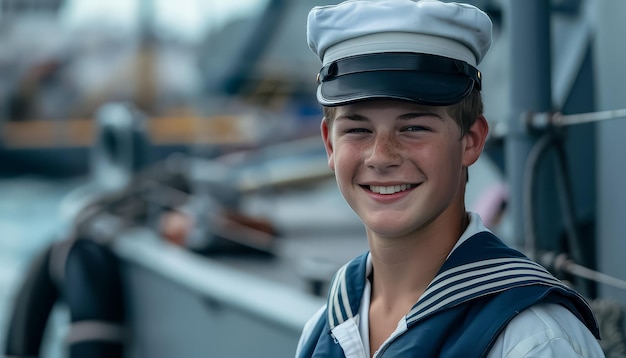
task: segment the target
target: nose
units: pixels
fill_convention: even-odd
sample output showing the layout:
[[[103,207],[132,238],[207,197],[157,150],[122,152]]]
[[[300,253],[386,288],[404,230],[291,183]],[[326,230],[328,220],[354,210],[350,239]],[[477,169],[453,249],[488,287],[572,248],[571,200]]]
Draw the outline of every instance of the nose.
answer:
[[[398,166],[402,163],[401,146],[398,140],[394,135],[388,134],[377,134],[366,152],[365,160],[364,164],[369,168],[379,171],[385,170],[394,167]]]

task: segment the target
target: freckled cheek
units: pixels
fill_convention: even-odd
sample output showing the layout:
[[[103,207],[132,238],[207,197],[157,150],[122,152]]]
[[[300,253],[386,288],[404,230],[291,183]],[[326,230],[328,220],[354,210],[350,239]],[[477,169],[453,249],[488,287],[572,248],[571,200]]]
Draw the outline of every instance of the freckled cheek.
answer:
[[[414,146],[411,150],[411,156],[415,162],[419,163],[420,167],[426,171],[439,176],[448,177],[455,168],[461,165],[461,156],[455,148],[452,148],[448,145],[437,143],[436,145],[420,146]]]
[[[359,151],[340,147],[337,147],[334,153],[335,170],[346,171],[348,171],[357,166],[360,160],[360,156]]]
[[[361,167],[362,163],[362,156],[359,150],[352,147],[340,146],[336,147],[333,154],[334,158],[334,168],[335,176],[340,188],[351,186]]]
[[[462,153],[453,146],[447,146],[439,149],[439,153],[437,157],[438,158],[437,162],[432,164],[438,167],[439,176],[442,181],[455,183],[458,179],[460,177],[462,165]]]

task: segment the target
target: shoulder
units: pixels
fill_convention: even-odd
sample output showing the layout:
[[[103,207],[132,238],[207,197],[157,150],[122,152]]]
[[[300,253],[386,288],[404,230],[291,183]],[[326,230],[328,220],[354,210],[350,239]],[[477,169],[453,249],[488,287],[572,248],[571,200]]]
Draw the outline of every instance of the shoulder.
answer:
[[[503,357],[574,357],[605,357],[597,340],[579,319],[562,305],[544,303],[533,306],[523,311],[511,321],[497,339],[489,354],[488,358]]]
[[[303,328],[297,347],[296,352],[296,357],[300,356],[300,353],[304,346],[308,341],[311,337],[314,332],[316,326],[321,317],[326,311],[326,305],[325,305],[319,309],[307,322]]]

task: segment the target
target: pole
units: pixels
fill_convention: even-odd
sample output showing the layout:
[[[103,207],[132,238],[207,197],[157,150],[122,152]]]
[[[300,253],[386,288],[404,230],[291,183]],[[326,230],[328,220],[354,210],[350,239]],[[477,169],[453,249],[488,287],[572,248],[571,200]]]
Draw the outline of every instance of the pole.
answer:
[[[513,239],[516,246],[523,247],[528,233],[524,226],[523,203],[523,188],[524,166],[530,150],[535,140],[534,136],[530,133],[521,118],[526,114],[534,112],[549,112],[552,106],[551,95],[550,18],[550,2],[543,0],[510,0],[508,4],[508,22],[511,28],[511,112],[505,144],[506,175],[510,188],[510,214],[512,215]]]

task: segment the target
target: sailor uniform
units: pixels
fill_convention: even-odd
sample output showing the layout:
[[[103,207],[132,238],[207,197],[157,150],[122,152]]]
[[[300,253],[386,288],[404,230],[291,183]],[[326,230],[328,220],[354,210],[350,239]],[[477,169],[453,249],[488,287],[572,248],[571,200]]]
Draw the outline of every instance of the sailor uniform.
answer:
[[[472,213],[470,225],[420,299],[399,323],[397,329],[381,346],[375,357],[405,357],[418,355],[422,357],[499,357],[523,348],[517,346],[518,342],[511,340],[507,325],[518,317],[530,322],[553,310],[582,336],[583,341],[566,344],[564,349],[579,349],[578,356],[599,357],[604,355],[592,334],[599,339],[599,331],[592,312],[583,298],[554,277],[542,267],[515,250],[509,248],[483,226],[478,215]],[[330,287],[327,306],[307,324],[298,346],[297,357],[369,357],[368,320],[370,285],[367,278],[372,269],[369,252],[344,265],[336,274]],[[545,350],[551,356],[571,356],[571,353],[558,354],[546,347],[554,337],[547,334],[538,334],[545,339],[526,349],[527,353],[538,347]],[[541,326],[535,324],[537,331],[531,328],[526,336],[516,338],[522,342],[538,332],[564,331],[555,319],[555,329],[540,330]],[[559,338],[554,343],[564,344]]]
[[[506,245],[484,227],[477,215],[471,215],[470,224],[427,289],[373,357],[521,357],[538,354],[548,357],[603,357],[595,337],[599,337],[598,327],[591,311],[583,298],[554,277],[541,266]],[[482,75],[478,67],[491,45],[492,24],[488,15],[474,6],[454,2],[398,0],[361,1],[349,0],[336,5],[313,7],[307,18],[307,43],[323,65],[318,75],[317,101],[325,107],[341,106],[376,99],[399,100],[430,106],[447,106],[459,103],[470,94],[481,90]],[[332,281],[326,306],[305,325],[296,353],[296,357],[369,357],[369,314],[371,285],[368,278],[372,272],[371,254],[365,253],[339,269]],[[520,332],[509,331],[511,326]]]

